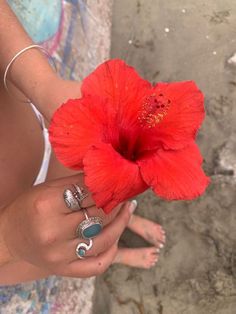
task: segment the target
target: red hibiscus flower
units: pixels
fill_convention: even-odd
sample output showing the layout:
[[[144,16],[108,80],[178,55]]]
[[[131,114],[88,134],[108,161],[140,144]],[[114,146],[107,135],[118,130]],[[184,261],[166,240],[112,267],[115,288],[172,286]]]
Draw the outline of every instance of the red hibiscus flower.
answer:
[[[56,111],[50,125],[50,140],[58,158],[64,165],[73,169],[83,169],[85,176],[85,182],[93,196],[97,206],[102,208],[107,214],[119,203],[142,192],[151,187],[156,194],[168,200],[185,199],[192,199],[202,194],[210,181],[201,168],[202,158],[197,146],[194,141],[198,130],[204,118],[203,95],[193,81],[166,83],[159,83],[154,86],[140,77],[134,69],[120,60],[110,60],[101,65],[82,82],[82,99],[69,100]]]

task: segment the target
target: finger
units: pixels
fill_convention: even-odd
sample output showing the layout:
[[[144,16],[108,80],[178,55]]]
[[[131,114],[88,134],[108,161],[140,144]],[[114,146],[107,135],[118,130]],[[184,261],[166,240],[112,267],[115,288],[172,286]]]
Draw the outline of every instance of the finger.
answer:
[[[68,185],[66,186],[54,187],[50,187],[47,191],[47,193],[50,193],[50,202],[54,209],[57,209],[60,213],[65,214],[69,214],[80,211],[79,206],[78,204],[78,210],[74,210],[68,207],[66,204],[64,197],[64,191],[67,189],[71,189],[69,190],[74,191],[74,190],[71,186],[73,185]],[[95,203],[90,192],[87,192],[87,188],[86,191],[87,195],[86,197],[82,202],[82,206],[90,207],[95,205]]]
[[[132,212],[136,206],[136,202],[128,202],[123,204],[120,212],[115,220],[111,223],[107,225],[101,233],[97,237],[93,239],[93,244],[91,248],[86,252],[86,256],[91,256],[96,255],[109,249],[117,240],[120,236],[124,229],[127,225],[129,221]],[[51,264],[53,268],[70,263],[77,260],[76,249],[78,245],[84,243],[84,247],[89,244],[89,240],[85,239],[78,239],[78,237],[75,239],[67,241],[63,239],[63,232],[60,228],[61,239],[57,238],[57,244],[54,245],[54,247],[50,246],[47,253],[47,262]]]
[[[61,275],[71,277],[76,277],[83,278],[100,275],[100,274],[104,273],[111,264],[113,261],[117,253],[117,243],[115,243],[110,249],[99,255],[95,257],[89,257],[83,260],[77,260],[60,269],[56,272]]]
[[[56,180],[48,181],[45,183],[43,184],[46,185],[49,187],[60,187],[69,185],[81,181],[81,178],[82,172],[78,173],[75,175],[74,175],[57,179]]]
[[[91,194],[85,184],[83,178],[83,174],[81,173],[76,175],[58,179],[44,183],[46,186],[58,189],[59,195],[60,193],[60,199],[66,189],[70,189],[72,192],[76,192],[76,187],[75,189],[74,185],[80,186],[78,187],[83,190],[85,194],[88,194],[88,197],[84,198],[81,203],[82,207],[87,208],[95,205],[94,199],[93,201]],[[62,201],[64,201],[65,205],[67,205],[66,204],[63,198]]]
[[[86,219],[82,211],[78,211],[80,212],[75,212],[62,218],[63,219],[61,224],[60,231],[62,238],[70,240],[75,239],[79,240],[78,239],[78,235],[76,233],[77,228],[82,221]],[[103,227],[104,227],[116,218],[116,217],[121,210],[123,204],[124,203],[120,204],[112,210],[112,212],[108,214],[104,213],[102,209],[98,209],[95,207],[91,207],[87,210],[89,218],[90,217],[99,217],[102,221],[102,223]]]
[[[87,188],[84,183],[80,183],[76,182],[69,187],[64,190],[63,194],[63,198],[68,208],[71,209],[68,205],[66,201],[68,193],[71,195],[72,192],[73,199],[74,199],[77,206],[77,207],[75,210],[83,208],[88,208],[95,205],[95,201],[93,200],[92,195]]]
[[[120,237],[128,223],[130,219],[132,213],[136,206],[136,202],[126,202],[122,207],[122,209],[115,219],[103,229],[101,233],[93,239],[93,244],[92,248],[87,251],[85,256],[95,256],[109,249]],[[74,239],[68,243],[68,247],[67,252],[72,252],[73,260],[77,260],[76,259],[75,249],[79,243],[84,242],[88,243],[88,241],[81,239]]]
[[[80,212],[75,212],[70,215],[61,216],[57,219],[52,220],[54,221],[53,229],[51,226],[50,228],[51,234],[53,238],[55,238],[57,243],[63,243],[63,250],[70,239],[71,240],[75,239],[79,242],[78,236],[76,232],[78,225],[85,219],[84,215],[82,211],[78,211]],[[94,216],[99,217],[102,219],[102,223],[103,227],[110,223],[113,219],[114,220],[121,209],[123,204],[119,204],[118,206],[114,208],[112,212],[110,214],[106,214],[101,210],[103,209],[98,209],[94,207],[89,208],[89,216],[93,217]]]

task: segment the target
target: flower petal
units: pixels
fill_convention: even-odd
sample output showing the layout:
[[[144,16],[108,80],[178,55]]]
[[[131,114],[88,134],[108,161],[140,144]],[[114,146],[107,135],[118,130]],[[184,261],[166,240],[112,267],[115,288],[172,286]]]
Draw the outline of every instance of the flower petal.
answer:
[[[137,117],[140,104],[141,101],[151,87],[150,83],[139,76],[135,69],[127,65],[124,61],[117,59],[107,61],[102,64],[93,72],[87,77],[83,81],[81,89],[83,96],[90,95],[97,96],[108,100],[108,104],[114,108],[118,115],[118,123],[124,124],[126,128],[129,123],[129,126],[132,122],[137,123]]]
[[[159,83],[154,87],[153,92],[158,95],[163,95],[166,100],[170,101],[170,105],[166,115],[164,117],[155,127],[143,132],[140,139],[140,147],[144,150],[152,150],[161,147],[167,149],[181,149],[187,146],[196,136],[196,134],[205,116],[204,107],[204,96],[193,81],[184,81],[186,82],[163,83]]]
[[[178,199],[187,200],[200,196],[204,192],[210,181],[201,168],[202,158],[198,148],[196,144],[192,142],[188,147],[179,151],[167,151],[160,149],[153,155],[138,161],[141,170],[141,174],[145,182],[152,187],[155,193],[161,197],[170,200]]]
[[[109,128],[113,115],[110,109],[109,114],[106,110],[108,107],[99,98],[85,97],[86,98],[69,100],[56,111],[53,117],[49,128],[50,140],[55,151],[57,157],[64,165],[73,169],[81,169],[83,165],[82,162],[84,156],[90,146],[99,142],[105,141],[109,141],[109,135],[114,136],[116,130]]]
[[[84,163],[85,183],[92,195],[98,208],[102,208],[108,214],[115,206],[131,197],[132,197],[146,190],[148,187],[142,179],[138,165],[127,160],[117,153],[110,144],[97,144],[99,145],[92,146],[87,153],[83,161]]]

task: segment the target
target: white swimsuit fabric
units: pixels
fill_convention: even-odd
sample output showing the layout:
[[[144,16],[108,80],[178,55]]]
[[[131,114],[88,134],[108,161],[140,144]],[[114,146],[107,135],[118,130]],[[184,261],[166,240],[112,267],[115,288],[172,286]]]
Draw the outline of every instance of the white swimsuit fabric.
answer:
[[[51,154],[52,149],[51,148],[51,143],[50,145],[48,130],[45,125],[44,119],[42,115],[33,104],[31,104],[32,108],[34,111],[39,121],[42,128],[44,140],[44,153],[43,158],[39,172],[33,185],[37,185],[44,182],[46,178],[48,170]]]

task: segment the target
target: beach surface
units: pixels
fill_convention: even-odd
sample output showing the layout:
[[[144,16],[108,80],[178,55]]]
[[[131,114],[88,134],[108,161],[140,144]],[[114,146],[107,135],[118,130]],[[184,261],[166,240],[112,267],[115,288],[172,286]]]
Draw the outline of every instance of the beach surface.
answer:
[[[97,278],[94,310],[95,314],[236,314],[236,122],[236,1],[228,0],[210,0],[206,1],[180,0],[114,0],[111,57],[121,58],[137,69],[142,76],[152,82],[194,80],[205,95],[206,118],[198,136],[197,141],[204,157],[204,169],[211,178],[211,184],[204,195],[193,201],[180,201],[168,202],[157,198],[150,190],[138,197],[138,214],[162,224],[167,234],[166,246],[162,249],[159,263],[150,270],[136,269],[114,264],[104,275]],[[121,240],[121,245],[129,247],[151,246],[140,238],[126,230]]]

